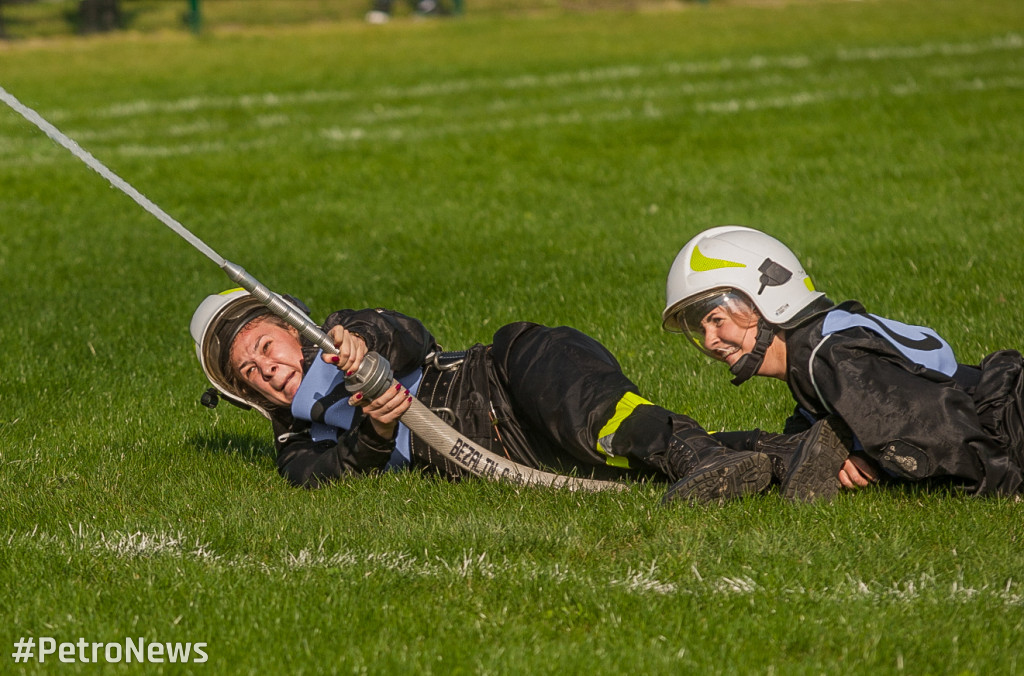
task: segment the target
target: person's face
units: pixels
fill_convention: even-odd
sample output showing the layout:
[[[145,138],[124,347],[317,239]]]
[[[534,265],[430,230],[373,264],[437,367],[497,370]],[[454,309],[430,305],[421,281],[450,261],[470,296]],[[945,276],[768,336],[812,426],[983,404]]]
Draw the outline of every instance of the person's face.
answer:
[[[286,406],[291,404],[303,376],[303,360],[301,346],[297,332],[293,329],[286,329],[264,319],[257,319],[242,329],[237,335],[232,344],[229,356],[230,367],[248,384],[272,403]]]
[[[742,356],[754,350],[757,334],[757,318],[753,315],[729,309],[728,305],[721,305],[711,310],[701,321],[701,329],[704,335],[703,344],[706,351],[714,358],[727,363],[731,368]]]

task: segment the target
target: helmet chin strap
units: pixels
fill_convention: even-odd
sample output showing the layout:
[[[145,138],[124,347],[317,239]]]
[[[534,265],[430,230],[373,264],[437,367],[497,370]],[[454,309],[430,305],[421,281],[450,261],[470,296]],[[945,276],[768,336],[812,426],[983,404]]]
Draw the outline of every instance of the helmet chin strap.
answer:
[[[757,335],[754,347],[749,353],[745,354],[730,367],[730,371],[735,377],[731,380],[732,384],[738,386],[745,382],[755,375],[763,362],[768,348],[775,334],[775,328],[759,317],[757,328]]]

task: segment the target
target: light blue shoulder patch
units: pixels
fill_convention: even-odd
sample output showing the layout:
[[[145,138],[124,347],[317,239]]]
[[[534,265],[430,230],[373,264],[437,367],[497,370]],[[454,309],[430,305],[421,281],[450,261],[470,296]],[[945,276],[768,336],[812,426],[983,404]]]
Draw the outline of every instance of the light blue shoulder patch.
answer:
[[[859,314],[837,309],[829,312],[826,316],[822,326],[823,337],[854,327],[860,327],[870,330],[889,342],[908,359],[913,362],[951,377],[957,371],[958,365],[953,351],[949,344],[930,328],[910,325],[869,314]]]
[[[350,396],[344,385],[344,373],[323,361],[319,352],[305,375],[293,399],[291,410],[294,417],[311,422],[311,436],[315,442],[327,440],[338,441],[339,432],[351,429],[356,409],[348,403]],[[399,423],[395,449],[386,467],[388,469],[409,466],[411,457],[409,429],[403,424]],[[421,368],[397,380],[415,396],[422,377]]]

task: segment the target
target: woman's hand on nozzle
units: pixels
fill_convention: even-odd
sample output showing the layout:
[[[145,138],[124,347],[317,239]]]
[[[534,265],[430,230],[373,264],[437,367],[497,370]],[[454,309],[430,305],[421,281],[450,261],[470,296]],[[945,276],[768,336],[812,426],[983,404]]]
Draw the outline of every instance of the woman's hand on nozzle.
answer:
[[[331,328],[327,335],[338,350],[338,355],[332,355],[325,352],[322,357],[325,362],[335,365],[338,369],[344,371],[348,375],[358,370],[368,350],[366,343],[361,337],[347,330],[341,326]]]

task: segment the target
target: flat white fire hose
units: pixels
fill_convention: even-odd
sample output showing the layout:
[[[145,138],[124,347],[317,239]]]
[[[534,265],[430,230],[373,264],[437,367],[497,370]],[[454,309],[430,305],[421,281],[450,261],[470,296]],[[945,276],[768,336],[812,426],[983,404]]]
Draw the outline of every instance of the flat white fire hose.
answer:
[[[510,460],[480,446],[459,433],[444,422],[420,401],[415,398],[401,420],[405,425],[447,461],[472,474],[488,480],[505,481],[521,485],[546,486],[571,490],[599,491],[606,490],[624,490],[626,485],[618,482],[579,478],[534,469]],[[392,378],[389,362],[376,353],[372,352],[365,356],[359,369],[353,375],[346,378],[346,388],[351,392],[362,392],[371,399],[378,397],[398,382]]]

